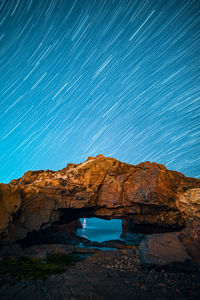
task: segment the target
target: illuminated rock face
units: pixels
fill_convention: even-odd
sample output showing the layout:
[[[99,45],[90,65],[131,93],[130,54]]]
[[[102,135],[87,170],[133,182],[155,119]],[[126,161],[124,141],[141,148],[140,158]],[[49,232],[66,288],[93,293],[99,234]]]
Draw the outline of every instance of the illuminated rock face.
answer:
[[[164,226],[183,226],[186,220],[193,218],[199,218],[199,196],[200,180],[193,178],[188,178],[178,172],[169,170],[163,165],[155,163],[145,162],[138,165],[132,165],[121,162],[115,159],[99,155],[96,157],[89,157],[87,161],[78,165],[74,164],[70,164],[65,168],[56,172],[48,170],[46,171],[29,171],[22,177],[16,180],[11,181],[8,185],[0,184],[0,226],[1,244],[10,243],[23,238],[31,231],[46,228],[55,222],[65,223],[65,219],[70,221],[79,217],[96,216],[110,219],[115,218],[129,218],[138,224],[154,224]],[[190,206],[190,200],[192,196],[192,201]]]

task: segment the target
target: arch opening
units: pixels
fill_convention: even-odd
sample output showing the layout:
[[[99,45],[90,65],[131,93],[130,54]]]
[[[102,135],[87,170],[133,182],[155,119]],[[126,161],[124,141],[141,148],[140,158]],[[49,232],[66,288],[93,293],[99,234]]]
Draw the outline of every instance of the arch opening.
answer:
[[[167,232],[181,230],[177,228],[161,226],[157,224],[145,224],[147,223],[136,224],[134,220],[128,216],[125,218],[107,216],[106,212],[105,214],[98,215],[98,209],[90,208],[82,208],[78,209],[66,208],[59,210],[59,217],[56,222],[50,224],[46,224],[38,231],[33,231],[28,233],[25,239],[21,241],[22,246],[26,247],[30,245],[39,244],[70,244],[76,246],[81,245],[79,244],[90,246],[91,241],[93,246],[96,243],[103,243],[106,241],[110,241],[117,240],[121,242],[130,243],[138,245],[145,234]]]
[[[77,236],[79,236],[95,242],[102,242],[112,240],[120,239],[120,238],[122,231],[122,221],[121,219],[117,219],[107,220],[94,217],[90,218],[81,218],[80,220],[81,224],[81,228],[77,228]]]

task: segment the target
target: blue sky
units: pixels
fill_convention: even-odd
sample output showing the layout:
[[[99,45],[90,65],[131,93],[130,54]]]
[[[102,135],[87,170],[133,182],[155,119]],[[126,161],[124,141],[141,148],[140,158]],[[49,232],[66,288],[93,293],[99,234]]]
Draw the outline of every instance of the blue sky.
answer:
[[[136,164],[147,160],[165,164],[170,169],[181,171],[187,176],[200,177],[200,134],[200,90],[199,86],[200,70],[200,34],[199,1],[137,0],[132,1],[112,0],[77,0],[73,1],[53,0],[3,0],[0,9],[0,91],[0,182],[8,182],[12,179],[22,176],[29,169],[61,169],[70,162],[79,163],[92,156],[102,153],[106,156],[111,156],[128,163]]]

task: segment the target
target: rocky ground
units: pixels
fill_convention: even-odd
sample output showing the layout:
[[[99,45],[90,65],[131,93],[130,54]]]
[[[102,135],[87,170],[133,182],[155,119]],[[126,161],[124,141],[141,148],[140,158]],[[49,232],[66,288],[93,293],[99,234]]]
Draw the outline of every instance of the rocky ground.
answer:
[[[105,251],[91,250],[94,254],[83,261],[69,268],[62,274],[51,275],[45,280],[26,280],[17,281],[8,276],[1,279],[0,300],[19,299],[21,300],[26,299],[43,299],[72,299],[121,299],[155,299],[193,299],[191,300],[200,299],[200,268],[192,272],[171,272],[163,269],[157,270],[154,269],[148,270],[143,269],[137,250],[123,248],[119,250],[109,250]],[[81,250],[84,252],[89,250],[83,249]],[[73,248],[79,251],[82,249]]]

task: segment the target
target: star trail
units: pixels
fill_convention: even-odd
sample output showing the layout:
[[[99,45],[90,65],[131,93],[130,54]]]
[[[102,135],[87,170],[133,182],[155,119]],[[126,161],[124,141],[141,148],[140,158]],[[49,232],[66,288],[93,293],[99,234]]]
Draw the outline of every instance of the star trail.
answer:
[[[61,169],[69,163],[79,163],[85,161],[88,156],[95,156],[100,153],[133,164],[149,160],[164,164],[170,169],[182,172],[187,176],[200,177],[200,90],[199,86],[200,70],[200,1],[184,0],[72,0],[1,0],[0,5],[0,164],[0,182],[8,182],[12,179],[22,176],[29,169]]]

